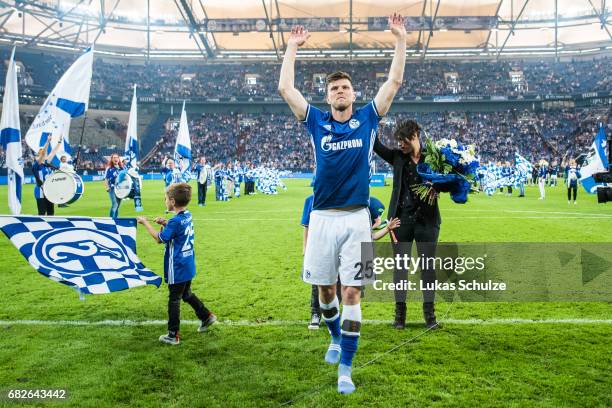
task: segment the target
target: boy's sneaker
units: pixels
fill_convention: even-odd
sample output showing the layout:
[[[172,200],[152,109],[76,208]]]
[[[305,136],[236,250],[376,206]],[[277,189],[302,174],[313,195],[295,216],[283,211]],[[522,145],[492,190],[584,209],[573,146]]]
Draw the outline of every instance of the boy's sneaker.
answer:
[[[180,342],[180,337],[177,332],[177,334],[173,336],[172,337],[171,333],[167,333],[167,334],[162,335],[159,337],[159,341],[166,344],[174,345],[178,345]]]
[[[320,318],[319,314],[315,313],[313,313],[311,317],[311,320],[308,326],[308,329],[313,330],[318,330],[320,326]]]
[[[217,321],[217,319],[216,315],[211,312],[206,320],[202,321],[200,326],[197,331],[201,333],[207,331],[209,327]]]

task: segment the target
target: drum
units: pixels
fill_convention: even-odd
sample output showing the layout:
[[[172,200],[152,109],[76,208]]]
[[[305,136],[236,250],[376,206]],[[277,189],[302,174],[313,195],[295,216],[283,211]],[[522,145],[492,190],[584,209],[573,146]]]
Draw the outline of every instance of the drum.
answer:
[[[131,169],[119,171],[115,184],[115,193],[116,197],[122,200],[127,199],[135,199],[140,197],[140,177],[138,173],[134,168],[129,168]]]
[[[135,186],[131,175],[125,170],[119,172],[117,176],[114,189],[116,197],[122,200],[129,198],[133,198],[135,193],[134,188]]]
[[[55,204],[70,204],[75,202],[83,195],[84,189],[84,184],[81,178],[78,174],[61,171],[56,171],[46,178],[43,184],[43,191],[46,198],[51,202]]]

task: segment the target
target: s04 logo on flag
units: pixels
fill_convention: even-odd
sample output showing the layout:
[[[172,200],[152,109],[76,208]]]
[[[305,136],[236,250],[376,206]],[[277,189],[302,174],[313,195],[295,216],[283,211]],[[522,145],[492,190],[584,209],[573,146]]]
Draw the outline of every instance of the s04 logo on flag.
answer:
[[[45,217],[23,216],[16,217],[0,216],[0,228],[32,266],[41,274],[51,279],[73,287],[85,294],[100,294],[123,290],[150,284],[160,286],[161,278],[144,266],[136,254],[136,220],[127,218],[118,219],[71,217]]]
[[[65,273],[71,273],[77,275],[89,274],[93,271],[106,272],[122,272],[136,267],[125,250],[123,244],[104,232],[83,228],[67,228],[50,231],[38,239],[34,247],[30,264],[38,263],[42,266],[49,268],[54,268]]]

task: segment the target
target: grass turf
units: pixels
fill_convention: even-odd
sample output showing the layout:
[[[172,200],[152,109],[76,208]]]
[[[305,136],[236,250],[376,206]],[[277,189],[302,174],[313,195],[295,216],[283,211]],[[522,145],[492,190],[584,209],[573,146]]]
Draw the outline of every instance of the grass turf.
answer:
[[[299,223],[303,201],[311,191],[306,180],[288,180],[288,190],[276,196],[245,196],[225,203],[216,202],[210,190],[206,207],[191,206],[195,222],[198,274],[192,288],[223,321],[247,320],[254,326],[218,325],[209,334],[197,335],[195,325],[183,324],[183,343],[174,349],[156,342],[165,325],[113,326],[22,325],[15,320],[132,320],[165,320],[167,289],[149,287],[79,300],[75,292],[36,273],[6,238],[0,238],[2,286],[0,301],[0,317],[4,339],[0,344],[0,385],[3,389],[66,388],[70,397],[57,405],[78,406],[275,406],[294,399],[297,406],[477,406],[610,406],[610,324],[512,324],[474,325],[446,324],[444,330],[425,334],[388,355],[383,353],[424,331],[417,323],[400,333],[387,325],[365,325],[355,363],[357,367],[379,356],[377,362],[355,370],[356,394],[345,398],[335,393],[335,368],[324,365],[322,358],[328,339],[326,331],[308,332],[305,326],[310,288],[300,281],[302,233]],[[441,199],[441,241],[470,242],[608,242],[612,209],[580,191],[577,205],[567,204],[564,187],[548,188],[546,200],[538,200],[537,187],[528,187],[526,198],[474,195],[466,205],[454,205],[446,196]],[[454,319],[522,318],[527,319],[611,319],[611,303],[471,303],[439,304],[438,315]],[[56,209],[56,215],[108,216],[109,201],[101,183],[87,183],[84,197],[68,209]],[[138,252],[145,265],[161,275],[163,271],[163,247],[154,243],[142,228],[138,229]],[[151,181],[145,183],[143,200],[147,216],[163,215],[163,183]],[[364,319],[392,319],[392,304],[367,301],[362,302]],[[24,190],[24,214],[36,213],[31,185]],[[388,203],[391,187],[373,188],[371,194]],[[410,304],[408,320],[420,320],[420,304]],[[135,216],[132,201],[122,203],[121,216]],[[187,305],[183,305],[183,319],[196,319]],[[269,322],[304,320],[304,324],[265,324]],[[6,208],[6,187],[1,187],[0,202]]]

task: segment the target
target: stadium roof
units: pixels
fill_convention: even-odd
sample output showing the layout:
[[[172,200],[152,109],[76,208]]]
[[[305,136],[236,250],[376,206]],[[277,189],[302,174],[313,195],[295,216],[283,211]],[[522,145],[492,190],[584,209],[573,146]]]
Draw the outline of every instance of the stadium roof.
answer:
[[[376,0],[227,0],[219,1],[197,0],[0,0],[0,43],[15,43],[19,46],[83,49],[95,41],[97,51],[119,55],[161,58],[196,57],[210,59],[255,58],[279,58],[287,38],[287,30],[295,23],[304,23],[313,35],[300,51],[304,57],[350,57],[361,58],[384,57],[392,54],[393,36],[386,29],[385,17],[396,10],[411,19],[408,23],[409,58],[444,57],[542,55],[559,56],[594,53],[612,50],[612,37],[609,19],[609,2],[598,0]]]

